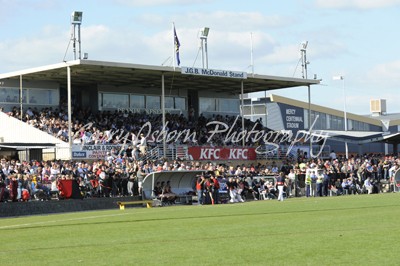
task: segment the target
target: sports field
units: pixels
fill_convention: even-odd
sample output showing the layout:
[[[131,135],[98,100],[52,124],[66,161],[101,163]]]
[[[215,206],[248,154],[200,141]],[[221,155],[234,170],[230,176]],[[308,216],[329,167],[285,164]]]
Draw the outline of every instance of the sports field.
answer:
[[[273,201],[255,201],[243,203],[208,206],[176,206],[157,208],[131,208],[121,211],[116,206],[116,210],[1,219],[0,232],[0,265],[400,265],[399,251],[400,227],[400,193],[319,198],[301,198],[289,199],[283,202]]]

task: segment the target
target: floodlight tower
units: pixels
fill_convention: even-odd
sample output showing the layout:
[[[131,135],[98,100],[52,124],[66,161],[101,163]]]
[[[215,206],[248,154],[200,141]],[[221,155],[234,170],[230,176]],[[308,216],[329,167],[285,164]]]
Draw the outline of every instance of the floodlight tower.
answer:
[[[82,59],[81,58],[81,41],[80,26],[82,22],[82,16],[83,12],[78,11],[74,11],[71,15],[72,36],[73,46],[74,60],[76,60],[77,59],[76,48],[76,44],[78,41],[78,59]]]
[[[341,76],[335,76],[331,79],[336,80],[341,80],[342,82],[343,97],[344,107],[343,111],[344,113],[344,130],[346,133],[348,129],[347,126],[347,120],[346,103],[346,98],[345,81],[344,76],[340,75]],[[347,160],[348,158],[348,144],[346,140],[345,142],[345,154]]]
[[[207,39],[209,32],[209,28],[207,27],[205,27],[200,30],[201,49],[202,53],[202,67],[208,69],[208,58],[207,43]],[[204,60],[206,61],[206,65],[204,65]]]
[[[307,78],[307,66],[309,63],[306,58],[306,53],[307,49],[308,41],[301,43],[301,47],[300,52],[301,52],[302,68],[302,78],[308,79]]]
[[[306,41],[301,43],[301,49],[300,47],[302,66],[302,77],[303,79],[307,79],[307,66],[309,63],[306,58],[306,53],[307,49],[308,41]],[[310,85],[307,85],[308,93],[308,115],[309,131],[311,134],[311,123],[312,125],[311,116],[311,90]],[[309,155],[313,154],[312,153],[312,143],[310,139],[309,147],[310,151],[309,150]]]

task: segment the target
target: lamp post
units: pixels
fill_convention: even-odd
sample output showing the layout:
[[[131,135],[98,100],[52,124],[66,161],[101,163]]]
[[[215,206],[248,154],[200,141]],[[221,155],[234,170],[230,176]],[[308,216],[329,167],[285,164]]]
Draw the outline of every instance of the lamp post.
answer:
[[[347,131],[347,120],[346,103],[345,85],[345,83],[344,76],[335,76],[334,75],[333,80],[342,80],[342,86],[344,102],[344,110],[343,108],[344,114],[344,129],[346,133]],[[348,158],[348,144],[346,140],[345,142],[345,154],[347,160]]]
[[[207,42],[207,38],[209,33],[209,29],[208,27],[204,27],[204,28],[200,30],[201,49],[202,53],[202,67],[208,69],[208,59]],[[204,62],[205,60],[206,64],[205,66]]]

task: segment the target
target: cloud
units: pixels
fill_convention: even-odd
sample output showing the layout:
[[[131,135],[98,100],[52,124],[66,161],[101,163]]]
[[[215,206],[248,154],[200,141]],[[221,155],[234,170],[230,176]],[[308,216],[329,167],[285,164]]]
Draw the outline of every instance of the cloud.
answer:
[[[183,14],[173,14],[169,17],[165,16],[157,15],[153,13],[144,13],[136,18],[137,22],[147,26],[150,25],[156,25],[161,26],[170,24],[173,20],[176,24],[177,28],[198,28],[208,26],[211,28],[211,34],[214,29],[229,31],[241,31],[245,30],[249,31],[258,28],[280,28],[288,26],[294,23],[294,18],[277,15],[266,16],[258,12],[238,12],[216,11],[211,13],[201,12],[190,12]]]
[[[272,52],[264,56],[262,59],[263,62],[271,64],[276,64],[292,62],[296,62],[300,57],[300,52],[299,45],[291,44],[287,45],[279,45],[274,47]]]
[[[375,66],[369,71],[368,75],[372,77],[379,77],[379,80],[389,80],[387,79],[393,80],[400,81],[399,72],[400,74],[400,59],[395,61],[379,64]]]
[[[316,0],[315,3],[317,7],[324,8],[348,9],[368,9],[383,8],[400,5],[400,0],[345,0]]]

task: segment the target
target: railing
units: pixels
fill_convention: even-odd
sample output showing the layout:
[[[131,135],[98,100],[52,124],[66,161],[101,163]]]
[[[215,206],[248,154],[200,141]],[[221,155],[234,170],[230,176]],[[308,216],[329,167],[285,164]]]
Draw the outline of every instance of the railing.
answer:
[[[160,151],[158,146],[156,146],[151,149],[147,150],[146,154],[145,155],[141,157],[141,160],[147,161],[148,160],[157,160],[161,158],[162,152],[160,155]]]
[[[276,148],[278,147],[271,145],[264,145],[257,147],[257,160],[274,159],[278,160],[283,158],[284,156],[285,158],[286,152],[281,151],[281,147]]]
[[[285,145],[281,145],[277,148],[272,145],[264,145],[266,146],[261,146],[257,148],[258,153],[257,154],[257,159],[259,160],[268,159],[272,159],[283,160],[281,159],[296,160],[298,157],[298,150],[301,150],[303,152],[307,152],[308,156],[310,155],[309,149],[308,145],[293,146]],[[330,145],[321,146],[317,146],[313,145],[312,150],[313,148],[313,155],[319,154],[318,158],[326,159],[329,158],[330,152]]]
[[[157,149],[157,151],[159,158],[165,158],[169,160],[173,160],[180,159],[187,160],[188,158],[188,146],[186,145],[168,145],[166,148],[166,152],[164,155],[163,146],[162,144],[158,144],[157,146],[153,148],[153,150]]]

